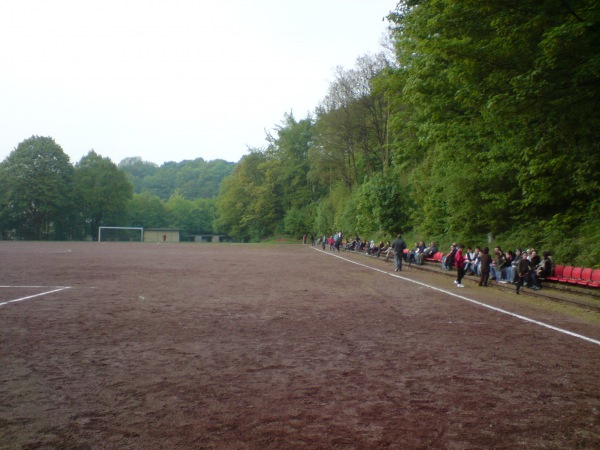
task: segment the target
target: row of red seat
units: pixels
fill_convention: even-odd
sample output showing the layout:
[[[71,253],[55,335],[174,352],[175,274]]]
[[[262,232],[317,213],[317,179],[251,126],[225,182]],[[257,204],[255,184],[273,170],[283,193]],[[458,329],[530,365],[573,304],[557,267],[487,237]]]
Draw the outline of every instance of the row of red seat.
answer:
[[[600,269],[595,269],[560,265],[556,265],[552,276],[546,278],[546,280],[551,281],[594,288],[600,288]],[[437,252],[431,257],[425,258],[426,261],[433,262],[441,262],[444,255],[444,252]],[[404,253],[408,253],[408,249],[404,249]]]
[[[555,265],[554,275],[546,278],[547,280],[574,285],[596,288],[600,288],[600,269],[596,269],[559,265]]]
[[[442,252],[436,252],[432,257],[428,257],[424,259],[431,262],[441,262],[443,259],[444,253]]]
[[[569,284],[594,288],[600,288],[600,269],[595,269],[560,265],[556,265],[554,271],[554,275],[546,278],[546,280]],[[424,259],[431,262],[441,262],[444,255],[443,252],[437,252],[433,257]]]

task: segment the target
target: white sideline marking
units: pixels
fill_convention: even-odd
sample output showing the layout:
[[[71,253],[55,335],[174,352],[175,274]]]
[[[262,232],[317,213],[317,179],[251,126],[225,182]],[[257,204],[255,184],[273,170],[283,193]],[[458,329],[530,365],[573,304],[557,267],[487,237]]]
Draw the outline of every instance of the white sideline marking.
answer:
[[[69,287],[61,286],[50,286],[44,285],[46,286],[34,285],[2,285],[0,288],[61,288],[65,289]]]
[[[49,294],[62,291],[71,288],[69,287],[60,287],[58,288],[53,290],[40,293],[33,295],[20,298],[3,302],[0,303],[0,307],[6,305],[10,303],[18,302]],[[41,286],[0,286],[1,287],[43,287]]]
[[[321,252],[341,259],[348,262],[397,278],[449,295],[460,299],[492,310],[521,320],[527,322],[535,324],[567,335],[584,340],[593,344],[600,345],[600,340],[594,339],[542,322],[496,307],[480,302],[444,289],[438,288],[419,281],[414,280],[383,270],[360,263],[329,252],[328,252],[315,248],[314,249]]]

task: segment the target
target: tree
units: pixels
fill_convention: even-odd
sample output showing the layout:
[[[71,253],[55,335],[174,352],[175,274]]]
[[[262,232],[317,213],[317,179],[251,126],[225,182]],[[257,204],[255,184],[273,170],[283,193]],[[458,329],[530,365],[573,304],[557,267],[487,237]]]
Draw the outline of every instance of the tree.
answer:
[[[317,121],[318,133],[312,157],[312,178],[319,174],[330,184],[341,178],[350,189],[353,185],[362,183],[365,177],[384,170],[389,162],[386,151],[387,127],[387,101],[382,91],[374,90],[373,83],[379,74],[391,66],[384,54],[359,57],[355,68],[348,70],[338,67],[335,73],[336,80],[330,85],[328,94],[317,109]]]
[[[121,170],[108,158],[103,158],[92,150],[82,158],[75,168],[75,180],[74,184],[77,195],[77,202],[81,217],[81,221],[87,232],[93,239],[97,238],[99,226],[121,226],[127,219],[127,206],[133,195],[133,188],[125,173]]]
[[[284,214],[277,199],[281,194],[281,186],[276,183],[280,162],[269,158],[265,153],[259,150],[253,150],[250,154],[243,157],[231,176],[227,177],[222,184],[220,196],[217,201],[217,226],[218,230],[241,240],[251,239],[256,240],[272,235],[282,224]]]
[[[0,219],[3,230],[15,230],[17,237],[23,239],[63,239],[69,237],[70,224],[69,219],[72,215],[72,196],[73,170],[68,157],[59,145],[50,137],[33,136],[20,143],[0,165]]]
[[[600,32],[597,2],[590,0],[570,4],[562,0],[539,2],[534,0],[473,2],[453,0],[407,0],[390,16],[395,25],[396,48],[401,69],[394,75],[402,89],[391,115],[392,124],[406,123],[404,105],[409,104],[414,135],[405,134],[397,147],[396,160],[399,164],[407,149],[417,149],[421,152],[411,176],[423,231],[453,234],[490,232],[494,235],[506,233],[514,223],[536,225],[564,212],[585,216],[590,204],[586,199],[599,197],[600,148],[597,139],[600,80],[598,69]]]
[[[300,208],[317,199],[324,193],[323,186],[312,182],[307,178],[310,167],[309,153],[314,141],[315,129],[313,120],[310,116],[297,122],[292,113],[284,114],[283,122],[275,128],[276,136],[269,135],[266,140],[270,143],[266,153],[269,161],[273,161],[269,168],[272,172],[277,168],[278,173],[272,173],[273,180],[282,193],[280,199],[283,209]]]
[[[213,199],[205,199],[187,200],[178,191],[164,204],[169,215],[169,226],[178,228],[183,236],[189,236],[207,234],[212,234],[213,224],[215,216],[215,203]]]
[[[360,187],[357,202],[357,221],[362,229],[373,231],[383,231],[388,234],[393,235],[399,232],[403,232],[411,228],[410,220],[410,212],[414,209],[408,189],[402,186],[397,176],[391,172],[377,174],[372,177]]]
[[[128,226],[150,228],[165,227],[169,225],[166,208],[162,201],[156,196],[145,192],[138,194],[134,194],[129,202],[127,209],[128,213]]]
[[[118,166],[125,171],[134,185],[134,192],[139,193],[144,191],[157,196],[165,201],[177,192],[187,199],[192,200],[199,198],[215,198],[218,194],[221,181],[233,171],[236,164],[221,160],[206,161],[200,157],[193,160],[186,160],[178,163],[172,162],[165,163],[159,167],[152,163],[142,161],[139,157],[123,159]]]
[[[158,166],[154,163],[145,161],[140,157],[129,157],[122,160],[118,165],[119,168],[127,173],[130,181],[133,185],[135,193],[139,193],[142,191],[144,178],[145,179],[152,176],[158,171]]]

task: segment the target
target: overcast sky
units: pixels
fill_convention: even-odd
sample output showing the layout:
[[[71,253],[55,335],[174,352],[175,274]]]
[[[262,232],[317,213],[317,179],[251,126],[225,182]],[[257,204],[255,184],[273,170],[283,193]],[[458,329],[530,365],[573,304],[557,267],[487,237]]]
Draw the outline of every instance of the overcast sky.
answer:
[[[18,144],[33,135],[53,137],[75,164],[92,149],[116,163],[126,157],[138,156],[158,164],[200,157],[208,160],[220,158],[236,163],[250,148],[262,148],[265,144],[265,133],[281,122],[285,113],[292,110],[297,120],[306,117],[325,96],[336,66],[353,68],[357,57],[382,51],[381,42],[388,24],[383,18],[394,8],[397,0],[105,0],[92,2],[84,0],[17,0],[0,2],[0,161],[5,159]]]

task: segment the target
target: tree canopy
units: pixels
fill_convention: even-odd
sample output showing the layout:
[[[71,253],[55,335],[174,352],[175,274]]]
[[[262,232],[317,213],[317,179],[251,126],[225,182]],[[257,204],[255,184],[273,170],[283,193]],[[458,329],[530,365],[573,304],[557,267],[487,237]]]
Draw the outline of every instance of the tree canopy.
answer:
[[[299,120],[288,112],[266,137],[266,148],[254,148],[236,164],[220,160],[171,162],[158,166],[136,157],[123,159],[117,168],[92,152],[73,168],[53,139],[33,137],[23,142],[0,166],[0,225],[4,235],[13,230],[22,238],[57,238],[90,234],[99,222],[125,220],[136,226],[176,226],[190,234],[214,231],[248,242],[275,235],[331,234],[340,230],[378,238],[404,232],[409,239],[478,244],[492,242],[507,247],[526,245],[551,250],[563,261],[590,266],[600,265],[600,79],[600,11],[597,0],[489,0],[401,0],[388,17],[393,51],[358,57],[353,68],[338,67],[323,99],[306,118]],[[120,197],[101,192],[101,180],[116,179]],[[114,198],[114,208],[99,201],[104,198]],[[126,174],[132,190],[117,173]],[[82,222],[91,229],[80,233]]]
[[[33,136],[20,143],[0,165],[0,228],[4,233],[13,229],[18,239],[63,239],[68,237],[69,215],[73,202],[72,193],[73,175],[74,171],[67,156],[62,149],[52,138]]]

